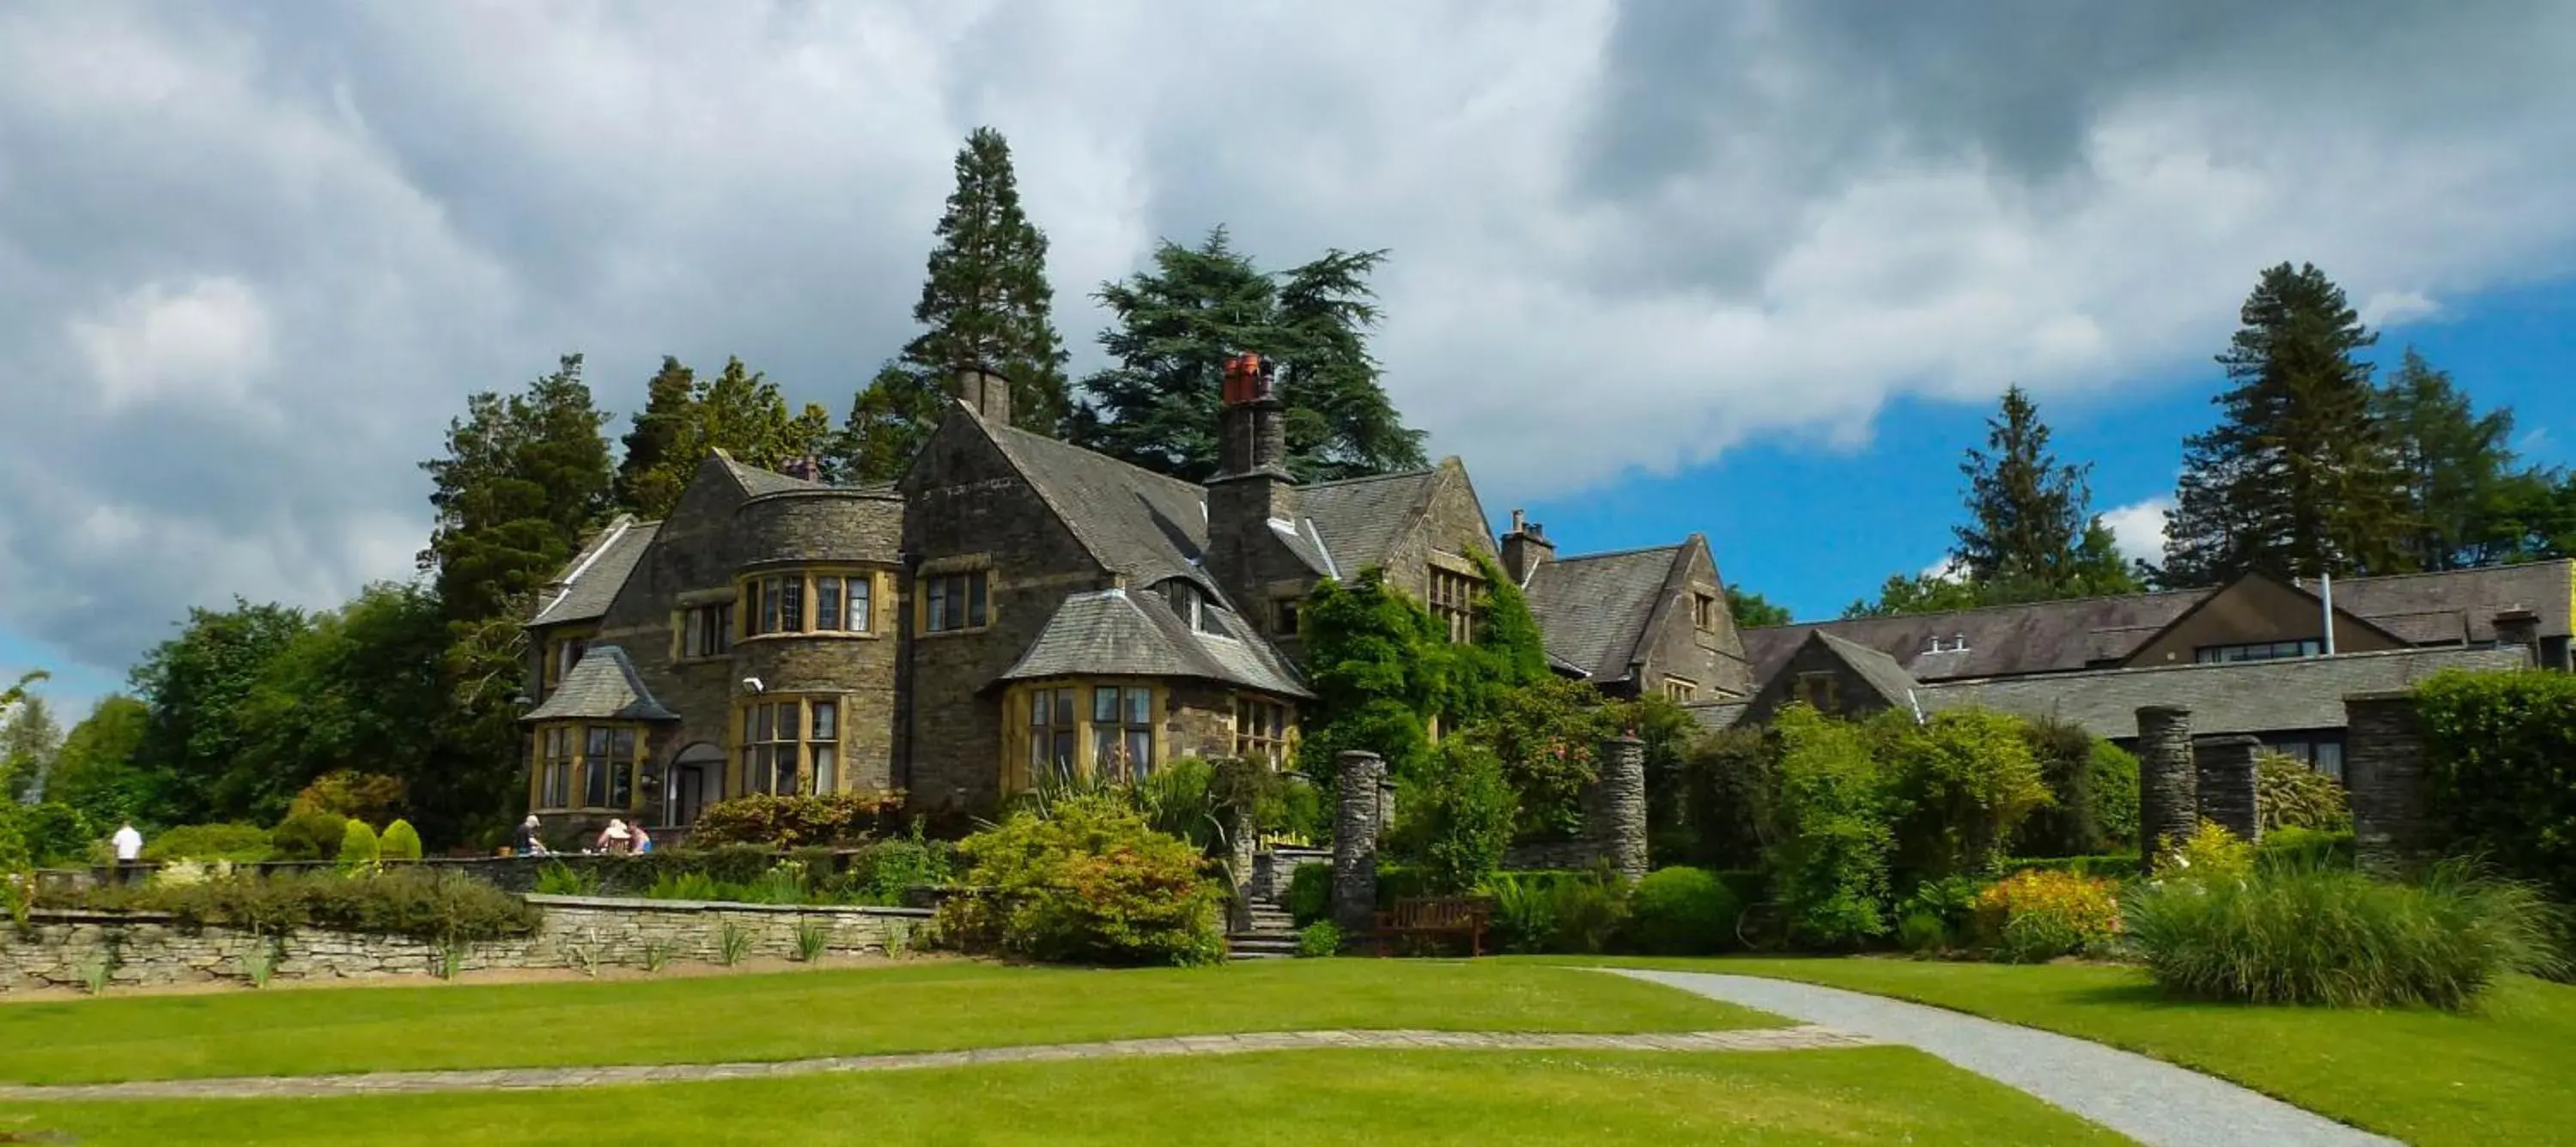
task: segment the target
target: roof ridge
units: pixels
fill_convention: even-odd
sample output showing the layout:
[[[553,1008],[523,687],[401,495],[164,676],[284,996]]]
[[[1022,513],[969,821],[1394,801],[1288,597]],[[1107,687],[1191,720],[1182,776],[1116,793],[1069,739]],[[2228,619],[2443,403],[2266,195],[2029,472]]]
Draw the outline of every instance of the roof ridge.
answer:
[[[1299,484],[1301,489],[1319,489],[1406,478],[1416,478],[1437,475],[1438,466],[1417,469],[1335,479]]]
[[[2576,558],[2556,558],[2447,570],[2430,570],[2372,575],[2350,575],[2340,580],[2342,584],[2363,583],[2508,572],[2519,569],[2560,564],[2576,563]],[[2315,577],[2288,577],[2281,579],[2296,585],[2317,581]]]
[[[2120,666],[1973,678],[1955,678],[1923,683],[1922,688],[1935,689],[1978,687],[2007,682],[2038,680],[2060,681],[2074,678],[2229,669],[2253,666],[2278,667],[2334,663],[2360,659],[2435,656],[2449,656],[2488,651],[2465,645],[2450,644],[2348,652],[2324,655],[2227,662],[2194,662],[2160,665]]]
[[[1813,621],[1797,621],[1775,626],[1745,627],[1746,632],[1811,629],[1823,626],[1942,617],[2066,606],[2092,602],[2142,599],[2180,595],[2213,593],[2224,586],[2169,589],[2127,594],[2107,594],[2033,602],[2007,603],[1944,611],[1828,619]]]
[[[1581,561],[1641,555],[1658,551],[1679,551],[1688,547],[1688,540],[1676,542],[1622,549],[1549,558],[1547,564],[1560,564]]]

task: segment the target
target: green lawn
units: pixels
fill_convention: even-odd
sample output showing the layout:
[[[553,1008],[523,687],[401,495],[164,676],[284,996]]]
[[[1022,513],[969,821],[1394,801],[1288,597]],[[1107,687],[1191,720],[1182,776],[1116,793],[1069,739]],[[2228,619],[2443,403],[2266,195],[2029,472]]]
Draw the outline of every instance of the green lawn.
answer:
[[[1195,969],[1092,970],[1008,967],[951,960],[882,968],[711,977],[499,985],[440,985],[130,997],[0,1006],[0,1081],[53,1083],[409,1069],[766,1060],[1194,1034],[1334,1028],[1639,1032],[1778,1026],[1786,1021],[1658,987],[1588,972],[1524,964],[1375,960],[1310,960],[1245,963]]]
[[[2497,989],[2480,1015],[2458,1015],[2426,1010],[2369,1011],[2185,1003],[2166,1000],[2138,969],[2075,965],[2018,966],[1877,959],[1723,959],[1708,960],[1617,960],[1622,964],[1781,977],[1917,1001],[2101,1042],[2211,1073],[2348,1123],[2425,1145],[2576,1142],[2576,988],[2517,978]]]
[[[2093,1125],[1907,1048],[1865,1048],[1802,1052],[1680,1053],[1509,1053],[1453,1051],[1306,1051],[1195,1059],[1141,1059],[998,1065],[892,1073],[573,1090],[285,1100],[137,1101],[113,1104],[24,1105],[0,1117],[0,1134],[56,1132],[85,1143],[171,1144],[220,1138],[275,1143],[549,1144],[582,1139],[634,1143],[1294,1144],[1670,1144],[2122,1143]]]

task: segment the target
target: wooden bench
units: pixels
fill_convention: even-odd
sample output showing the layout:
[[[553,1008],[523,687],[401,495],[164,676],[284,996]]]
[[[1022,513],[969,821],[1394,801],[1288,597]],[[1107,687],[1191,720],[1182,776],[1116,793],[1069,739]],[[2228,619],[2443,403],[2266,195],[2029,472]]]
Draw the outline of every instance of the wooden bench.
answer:
[[[1460,936],[1469,944],[1471,956],[1481,956],[1481,943],[1491,909],[1490,903],[1482,898],[1464,897],[1397,898],[1393,911],[1376,913],[1373,934],[1381,954],[1393,940],[1418,936]]]

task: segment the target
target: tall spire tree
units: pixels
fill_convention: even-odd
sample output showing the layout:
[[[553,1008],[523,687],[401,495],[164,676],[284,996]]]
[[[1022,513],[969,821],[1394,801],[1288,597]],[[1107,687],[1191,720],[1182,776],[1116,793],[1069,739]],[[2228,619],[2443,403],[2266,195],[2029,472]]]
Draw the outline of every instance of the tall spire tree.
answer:
[[[648,385],[646,407],[632,416],[632,428],[623,438],[624,448],[614,482],[614,498],[620,508],[649,519],[660,519],[677,500],[688,475],[683,461],[691,448],[696,385],[693,370],[667,354]]]
[[[1012,381],[1012,421],[1020,428],[1053,436],[1059,434],[1070,404],[1066,352],[1051,317],[1053,294],[1045,269],[1047,239],[1023,212],[1007,140],[990,126],[972,132],[955,159],[955,186],[935,231],[939,241],[929,255],[926,279],[913,318],[925,327],[856,397],[832,459],[839,477],[850,480],[882,481],[897,476],[942,416],[947,381],[967,366],[989,367]]]
[[[2395,572],[2408,568],[2399,543],[2406,527],[2404,479],[2371,413],[2371,365],[2357,356],[2376,341],[2336,285],[2314,266],[2282,264],[2265,270],[2241,309],[2241,327],[2218,360],[2233,385],[2213,401],[2225,412],[2219,426],[2186,440],[2185,465],[2168,531],[2163,582],[2177,587],[2215,584],[2251,570],[2284,577]]]
[[[2395,453],[2409,503],[2409,527],[2400,544],[2408,563],[2425,570],[2447,570],[2494,564],[2529,556],[2546,542],[2552,476],[2542,470],[2520,467],[2511,445],[2515,418],[2509,406],[2476,413],[2468,396],[2410,346],[2397,369],[2372,395],[2372,412]]]
[[[1422,432],[1406,427],[1382,388],[1380,364],[1366,351],[1366,333],[1380,318],[1366,279],[1386,253],[1329,251],[1323,257],[1276,275],[1260,270],[1219,227],[1195,248],[1166,241],[1157,246],[1153,269],[1101,286],[1097,296],[1116,316],[1099,340],[1117,364],[1084,379],[1085,401],[1067,422],[1070,440],[1146,468],[1199,481],[1215,471],[1222,363],[1232,354],[1253,350],[1280,362],[1290,469],[1303,479],[1331,479],[1418,468],[1426,464]]]
[[[2062,464],[2048,449],[2051,432],[2026,392],[2014,385],[2003,396],[1997,416],[1988,419],[1987,448],[1969,448],[1960,469],[1968,484],[1964,495],[1971,522],[1953,529],[1958,543],[1952,552],[1965,576],[1989,601],[2029,601],[2132,592],[2138,587],[2110,544],[2108,531],[2090,510],[2089,465]]]

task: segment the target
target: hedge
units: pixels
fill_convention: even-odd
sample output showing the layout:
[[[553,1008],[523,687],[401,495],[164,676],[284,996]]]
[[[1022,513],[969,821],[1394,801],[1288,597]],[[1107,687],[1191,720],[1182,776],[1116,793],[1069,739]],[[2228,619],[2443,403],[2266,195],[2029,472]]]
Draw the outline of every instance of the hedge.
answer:
[[[2470,673],[2453,669],[2420,683],[2415,694],[2425,743],[2428,808],[2454,850],[2477,852],[2512,876],[2543,883],[2561,902],[2576,900],[2576,675],[2537,670]]]

